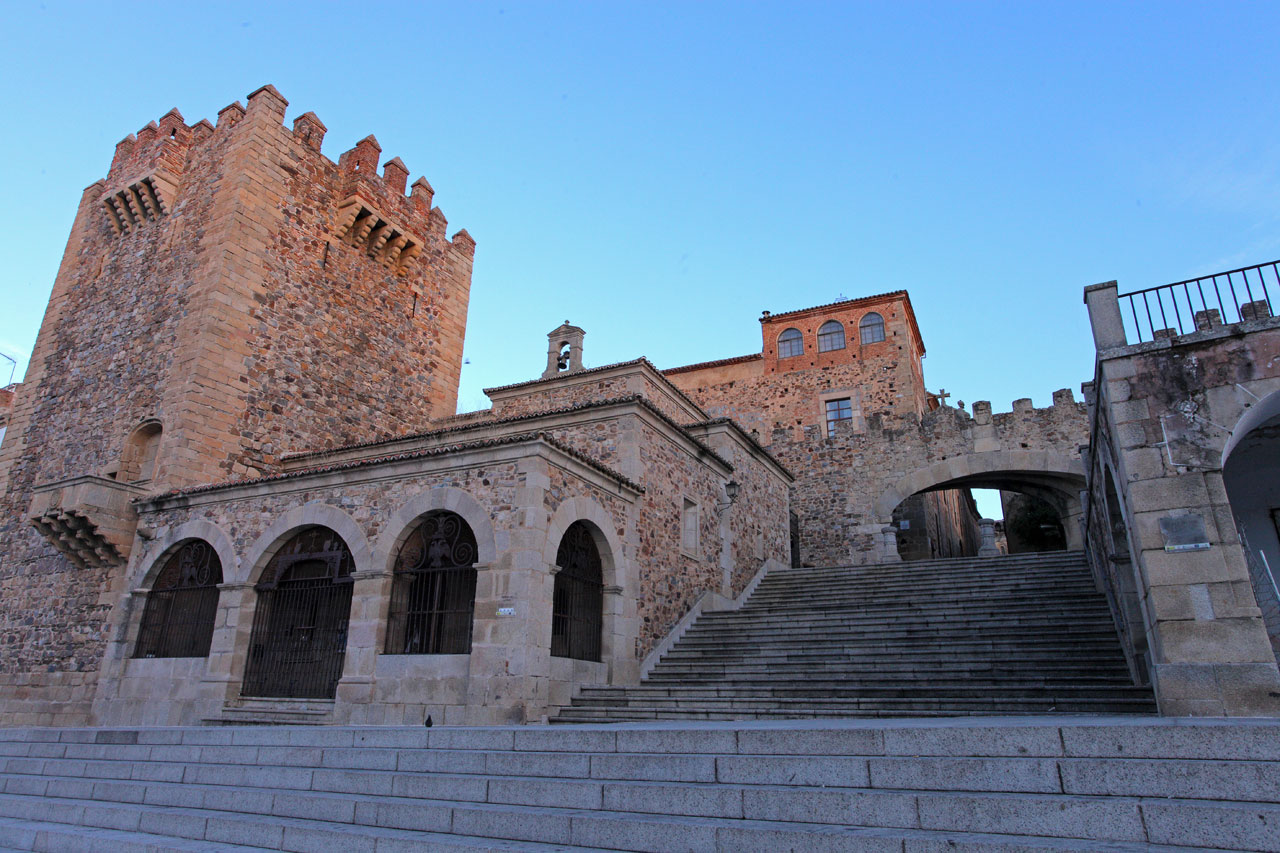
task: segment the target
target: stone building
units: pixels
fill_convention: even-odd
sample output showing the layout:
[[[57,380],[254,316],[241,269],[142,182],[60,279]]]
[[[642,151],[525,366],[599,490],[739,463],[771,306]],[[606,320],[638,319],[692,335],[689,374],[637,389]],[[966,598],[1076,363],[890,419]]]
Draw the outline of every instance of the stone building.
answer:
[[[1052,508],[1068,549],[1090,548],[1098,582],[1109,592],[1136,683],[1154,682],[1163,713],[1251,714],[1276,709],[1275,608],[1262,569],[1279,564],[1267,467],[1280,392],[1273,321],[1256,303],[1232,323],[1129,347],[1102,288],[1089,291],[1100,365],[1088,407],[1061,389],[1048,407],[950,404],[923,383],[924,342],[905,290],[761,317],[761,352],[660,371],[646,358],[587,368],[583,329],[566,322],[548,335],[545,365],[530,362],[529,381],[486,390],[491,408],[455,415],[475,241],[463,230],[451,236],[426,179],[415,180],[369,136],[334,162],[319,151],[325,126],[310,112],[284,126],[286,101],[270,86],[191,126],[175,110],[121,141],[106,177],[85,190],[24,383],[11,396],[0,451],[0,722],[11,724],[168,724],[257,720],[369,723],[502,723],[546,720],[583,686],[634,684],[699,612],[743,601],[768,572],[789,565],[845,566],[997,551],[968,491],[974,486],[1024,494]],[[1162,462],[1158,438],[1178,423],[1199,451],[1192,461]],[[1197,538],[1210,549],[1169,554],[1168,536]],[[1200,422],[1242,425],[1215,446]],[[1238,518],[1258,558],[1233,533]]]
[[[1274,714],[1280,707],[1276,654],[1280,649],[1280,546],[1276,535],[1280,507],[1280,321],[1271,309],[1280,292],[1276,263],[1271,263],[1122,295],[1114,281],[1088,287],[1084,292],[1098,355],[1089,399],[1092,437],[1087,460],[1089,475],[1085,529],[1090,559],[1113,604],[1113,610],[1137,678],[1154,683],[1162,713],[1207,715]]]
[[[929,393],[923,379],[924,344],[907,292],[900,291],[761,317],[762,352],[666,370],[666,376],[712,413],[740,422],[798,477],[792,493],[792,509],[797,517],[799,562],[821,565],[874,563],[885,560],[972,555],[979,545],[978,517],[967,489],[977,487],[1025,493],[1049,502],[1069,533],[1068,547],[1079,548],[1080,493],[1085,483],[1079,448],[1089,440],[1085,407],[1066,389],[1053,393],[1053,406],[1036,410],[1029,399],[1015,401],[1013,412],[993,414],[990,402],[974,402],[972,413],[946,403],[946,393]]]
[[[284,127],[286,101],[269,85],[221,111],[217,124],[186,124],[175,110],[120,143],[107,176],[85,191],[24,385],[15,397],[1,454],[0,718],[10,722],[196,722],[211,718],[316,716],[332,721],[497,722],[540,718],[577,684],[634,681],[644,658],[701,593],[738,594],[766,564],[787,561],[787,471],[733,422],[711,417],[644,360],[592,371],[582,369],[580,329],[556,330],[544,379],[492,391],[492,410],[454,417],[475,241],[464,230],[449,238],[430,186],[393,157],[378,172],[379,146],[370,135],[334,163],[319,152],[325,126],[310,112]],[[561,365],[557,345],[566,332],[575,343]]]

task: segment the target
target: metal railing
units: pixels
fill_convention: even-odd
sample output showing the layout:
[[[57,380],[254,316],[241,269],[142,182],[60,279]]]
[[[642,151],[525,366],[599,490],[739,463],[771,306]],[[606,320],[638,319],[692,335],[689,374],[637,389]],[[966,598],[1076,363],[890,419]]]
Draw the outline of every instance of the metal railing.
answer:
[[[1280,299],[1280,273],[1279,260],[1150,288],[1119,294],[1127,336],[1131,344],[1169,338],[1218,326],[1275,316],[1275,306]]]

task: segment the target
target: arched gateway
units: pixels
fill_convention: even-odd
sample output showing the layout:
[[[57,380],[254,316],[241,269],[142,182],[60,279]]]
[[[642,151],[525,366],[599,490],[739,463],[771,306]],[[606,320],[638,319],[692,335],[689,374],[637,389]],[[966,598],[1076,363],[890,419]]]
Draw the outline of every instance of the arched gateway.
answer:
[[[256,588],[258,593],[242,695],[256,697],[333,699],[343,668],[351,606],[353,558],[347,545],[335,531],[321,525],[301,529],[271,558]]]

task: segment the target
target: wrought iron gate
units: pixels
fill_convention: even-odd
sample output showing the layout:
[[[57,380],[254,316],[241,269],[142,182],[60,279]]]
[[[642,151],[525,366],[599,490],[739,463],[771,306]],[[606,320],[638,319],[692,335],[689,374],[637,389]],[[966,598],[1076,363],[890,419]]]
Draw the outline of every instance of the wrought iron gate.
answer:
[[[470,652],[477,573],[474,565],[477,551],[474,534],[461,516],[451,512],[438,512],[427,516],[408,537],[397,556],[389,613],[385,652],[389,654],[465,654]]]
[[[134,655],[139,658],[182,657],[206,657],[209,652],[219,598],[218,585],[223,582],[220,560],[211,546],[201,539],[186,541],[169,559],[158,575],[147,596]]]
[[[350,574],[353,561],[345,543],[331,529],[316,526],[300,532],[273,558],[260,582],[242,696],[294,698],[332,698],[343,669],[353,584]]]
[[[568,528],[558,548],[556,563],[560,568],[554,579],[551,655],[600,662],[603,613],[603,585],[601,557],[591,533],[583,522],[576,522]]]

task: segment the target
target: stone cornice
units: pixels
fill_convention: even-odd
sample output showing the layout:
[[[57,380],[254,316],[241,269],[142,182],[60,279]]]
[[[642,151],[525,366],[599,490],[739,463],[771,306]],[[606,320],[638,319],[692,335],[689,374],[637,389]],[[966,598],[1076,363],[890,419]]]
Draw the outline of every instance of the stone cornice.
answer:
[[[518,435],[358,460],[264,477],[178,490],[136,501],[138,512],[151,512],[183,506],[196,506],[348,484],[400,479],[412,476],[512,461],[539,456],[581,478],[631,500],[644,492],[643,487],[579,451],[543,433],[527,433]]]

